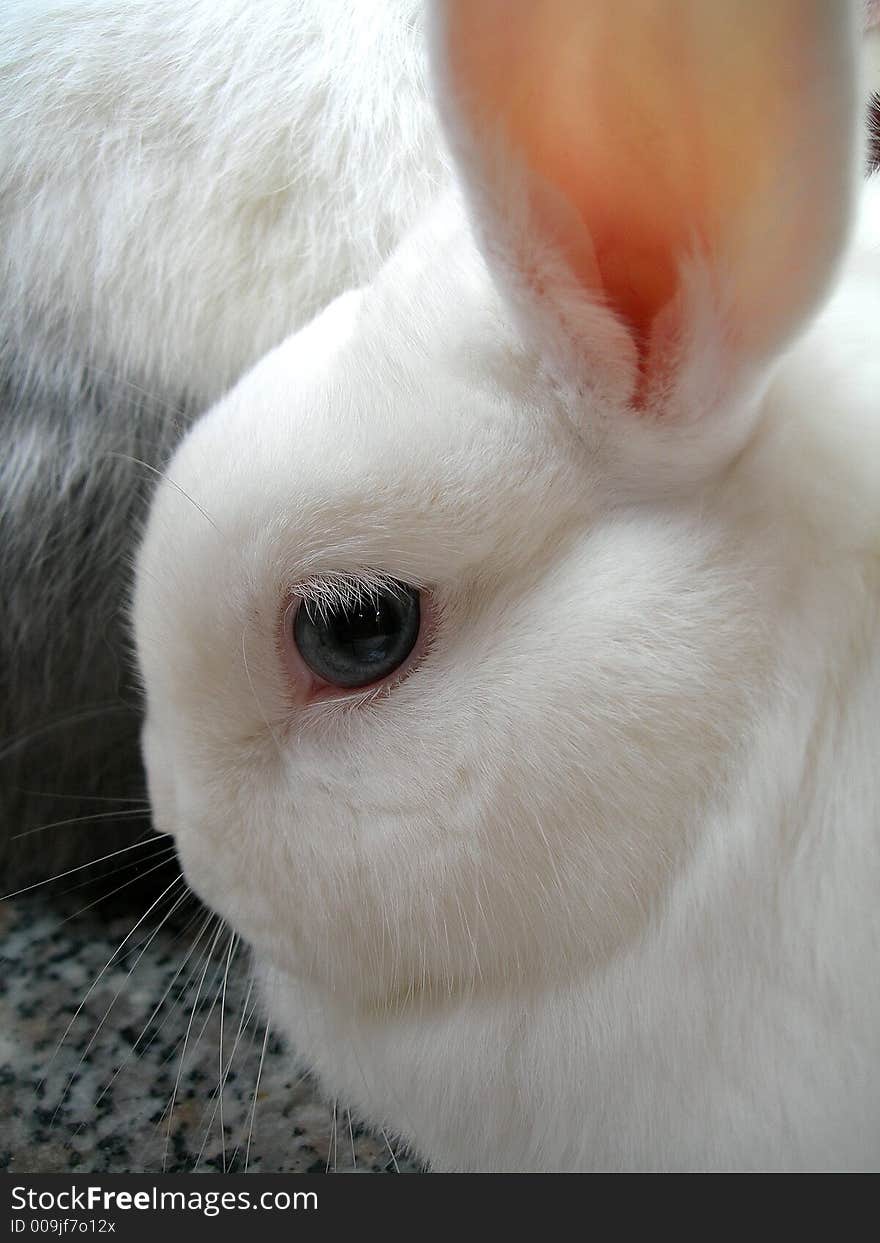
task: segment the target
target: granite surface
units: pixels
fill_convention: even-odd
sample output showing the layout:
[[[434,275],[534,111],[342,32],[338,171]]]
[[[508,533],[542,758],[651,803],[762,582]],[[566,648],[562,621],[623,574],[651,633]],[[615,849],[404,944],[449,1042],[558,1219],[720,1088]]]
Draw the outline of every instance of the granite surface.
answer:
[[[76,1172],[414,1172],[419,1168],[392,1149],[390,1138],[361,1129],[344,1106],[323,1100],[287,1048],[261,1024],[250,989],[246,953],[191,897],[173,906],[183,887],[157,865],[160,881],[172,887],[138,927],[136,922],[161,890],[155,886],[132,897],[96,898],[88,886],[60,894],[37,890],[0,903],[0,1169],[10,1173]]]

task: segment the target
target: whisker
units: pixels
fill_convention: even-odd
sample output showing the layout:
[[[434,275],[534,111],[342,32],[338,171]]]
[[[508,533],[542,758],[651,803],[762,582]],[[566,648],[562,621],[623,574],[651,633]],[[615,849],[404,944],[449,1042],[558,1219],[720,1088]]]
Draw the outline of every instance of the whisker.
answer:
[[[397,1174],[400,1174],[400,1169],[396,1155],[391,1145],[387,1135],[384,1129],[380,1128],[380,1133],[391,1156],[391,1161]]]
[[[80,909],[72,915],[66,917],[60,921],[60,926],[81,915],[86,911],[101,903],[159,869],[166,866],[172,859],[175,853],[173,848],[165,851],[161,861],[145,871],[140,873],[127,881],[111,890]],[[147,857],[155,859],[156,855],[152,855]]]
[[[264,1034],[251,1108],[245,1156],[244,1170],[245,1174],[248,1168],[253,1135],[256,1110],[260,1084],[270,1030],[267,1022]]]
[[[221,959],[216,968],[208,990],[209,993],[213,992],[213,999],[202,1024],[194,1043],[194,1047],[198,1048],[200,1044],[220,998],[222,985],[219,982],[220,976],[223,969],[223,962]],[[215,992],[215,983],[217,987]]]
[[[261,1026],[265,1034],[266,1025],[262,1024],[259,1018],[260,1005],[258,999],[254,998],[249,1017],[245,1025],[245,1031],[253,1019],[257,1020],[254,1024],[246,1057],[249,1061],[254,1052]],[[240,1141],[236,1146],[230,1159],[230,1168],[234,1169],[236,1159],[244,1143]],[[256,978],[252,975],[248,992],[249,997],[252,990],[256,983]],[[297,1086],[305,1076],[305,1074],[295,1081],[293,1087]]]
[[[204,966],[183,1041],[183,1047],[172,1094],[168,1109],[168,1120],[163,1155],[162,1172],[166,1173],[168,1150],[170,1143],[174,1107],[179,1089],[189,1038],[194,1020],[198,1002],[214,949],[225,926],[218,915],[218,926],[211,944],[207,952]]]
[[[328,1153],[325,1174],[330,1172],[331,1159],[333,1162],[334,1173],[338,1167],[337,1153],[338,1133],[337,1125],[338,1109],[338,1099],[334,1099],[332,1109],[332,1130],[328,1147]]]
[[[207,1144],[219,1107],[220,1113],[221,1136],[223,1127],[222,1096],[241,1037],[257,1010],[256,1001],[249,1011],[250,1002],[255,980],[251,978],[243,1004],[242,1013],[230,1055],[224,1072],[221,1059],[221,1078],[214,1092],[214,1105],[196,1161],[193,1167],[193,1173],[197,1170]],[[235,1148],[227,1166],[225,1159],[225,1143],[223,1149],[223,1173],[232,1167],[239,1148]],[[221,1036],[222,1034],[222,1018],[221,1020]]]
[[[207,1016],[193,1042],[193,1048],[198,1049],[210,1018],[216,1005],[217,997],[216,992],[208,1012]],[[163,1059],[161,1063],[162,1068],[168,1064],[176,1055],[183,1045],[184,1038],[182,1035],[176,1042],[171,1050]],[[214,960],[213,954],[216,943],[216,939],[208,949],[206,957],[201,959],[206,971]],[[206,992],[211,992],[222,968],[222,965],[217,968]],[[182,993],[189,987],[194,971],[188,980]],[[161,1116],[162,1120],[166,1117],[167,1105]],[[196,1008],[200,1014],[204,1009],[197,1004]],[[222,931],[224,926],[221,918],[221,927],[218,931],[218,936]],[[198,1004],[198,994],[195,1000]]]
[[[127,956],[138,952],[152,936],[152,932],[148,931],[144,937],[140,940],[133,941],[127,952]],[[198,903],[198,898],[187,885],[183,898],[184,901],[193,901]]]
[[[223,534],[220,528],[207,512],[172,478],[154,466],[131,455],[116,452],[106,455],[108,456],[125,460],[141,466],[155,475],[163,482],[172,486],[181,495],[189,501],[219,535]]]
[[[237,934],[233,934],[230,940],[223,980],[220,1017],[219,1048],[219,1079],[218,1083],[220,1124],[222,1172],[226,1173],[226,1155],[223,1104],[223,1089],[225,1082],[225,1077],[223,1071],[223,1045],[226,997],[229,969],[233,954],[238,942]]]
[[[89,824],[95,821],[114,819],[131,819],[146,818],[150,815],[149,808],[137,808],[103,812],[57,820],[13,835],[9,840],[17,840],[56,828],[80,824]]]
[[[129,932],[105,964],[81,1001],[65,1030],[46,1068],[46,1075],[51,1068],[75,1022],[94,990],[122,949],[155,908],[171,890],[175,885],[184,882],[184,876],[180,875],[171,882],[153,902]],[[45,1075],[41,1083],[45,1084]]]
[[[4,901],[41,887],[54,881],[84,870],[134,849],[142,848],[151,839],[146,839],[122,848],[84,864],[67,870],[45,880],[34,883],[0,897],[0,901]],[[152,835],[156,838],[171,836],[167,833],[160,833]]]
[[[175,983],[191,958],[206,929],[215,917],[212,912],[208,912],[189,950],[179,966],[159,1001],[147,1019],[141,1032],[132,1045],[130,1050],[94,1102],[94,1107],[98,1106],[112,1087],[119,1075],[135,1055],[138,1046],[168,997]],[[152,1045],[174,1012],[170,1009],[141,1052],[144,1052]],[[185,935],[188,930],[197,919],[200,912],[196,911],[182,931],[175,936],[174,941]],[[188,987],[198,968],[196,964],[185,983],[184,988]],[[83,1122],[76,1133],[88,1124]]]
[[[125,979],[116,992],[89,1040],[76,1066],[70,1076],[59,1100],[52,1117],[52,1123],[54,1124],[78,1072],[84,1063],[86,1057],[90,1051],[113,1008],[124,990],[125,986],[155,937],[176,909],[185,899],[187,895],[183,894],[171,906],[141,949],[131,967],[126,973]],[[182,880],[182,876],[175,879]]]
[[[56,897],[62,897],[94,885],[99,881],[106,880],[123,872],[139,868],[145,863],[161,854],[171,855],[176,851],[174,846],[163,845],[159,850],[126,862],[102,874],[97,878],[91,877],[58,891]],[[146,836],[138,839],[137,844],[149,844],[151,833]],[[62,923],[67,921],[62,919]]]
[[[136,804],[143,808],[149,808],[150,804],[149,799],[145,797],[134,798],[129,797],[102,796],[86,794],[60,793],[16,787],[17,792],[32,797],[69,801],[101,802],[119,804]]]
[[[348,1121],[348,1125],[350,1140],[352,1160],[354,1170],[357,1170],[357,1160],[356,1156],[351,1113],[350,1109],[346,1110]]]
[[[122,712],[131,714],[134,710],[132,706],[115,702],[111,702],[86,709],[81,709],[45,723],[13,739],[9,739],[0,746],[0,760],[5,759],[45,735],[72,725],[84,723],[100,716]]]

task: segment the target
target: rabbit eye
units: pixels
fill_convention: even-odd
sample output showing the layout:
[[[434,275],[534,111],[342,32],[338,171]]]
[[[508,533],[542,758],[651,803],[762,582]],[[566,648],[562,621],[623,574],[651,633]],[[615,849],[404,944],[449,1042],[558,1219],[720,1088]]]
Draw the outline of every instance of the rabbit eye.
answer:
[[[417,590],[404,583],[394,582],[380,589],[367,592],[360,598],[328,607],[319,607],[313,602],[303,599],[293,618],[293,640],[303,661],[319,677],[330,684],[342,688],[359,688],[380,681],[396,670],[412,652],[420,631],[420,596]]]

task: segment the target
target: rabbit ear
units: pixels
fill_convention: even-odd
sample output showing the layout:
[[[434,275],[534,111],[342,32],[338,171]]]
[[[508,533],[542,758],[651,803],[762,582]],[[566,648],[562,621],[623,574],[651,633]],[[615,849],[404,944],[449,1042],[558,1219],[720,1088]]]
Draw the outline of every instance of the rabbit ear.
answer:
[[[858,173],[856,39],[857,14],[842,0],[446,0],[439,5],[434,48],[440,106],[486,257],[514,305],[548,346],[613,396],[652,412],[692,415],[727,394],[747,369],[780,348],[816,306],[828,284],[845,240]]]

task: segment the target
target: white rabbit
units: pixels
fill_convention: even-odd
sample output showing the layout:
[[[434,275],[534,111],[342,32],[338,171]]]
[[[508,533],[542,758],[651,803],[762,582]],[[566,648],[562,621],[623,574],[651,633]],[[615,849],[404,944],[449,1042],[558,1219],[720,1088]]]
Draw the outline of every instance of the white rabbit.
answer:
[[[191,885],[251,943],[268,1013],[327,1089],[441,1170],[867,1169],[880,1162],[880,763],[880,179],[861,190],[856,6],[812,0],[591,4],[568,0],[447,0],[439,5],[432,45],[438,97],[460,185],[425,214],[371,284],[343,296],[267,356],[189,433],[157,492],[138,562],[133,622],[149,708],[143,737],[157,827],[174,833]]]

